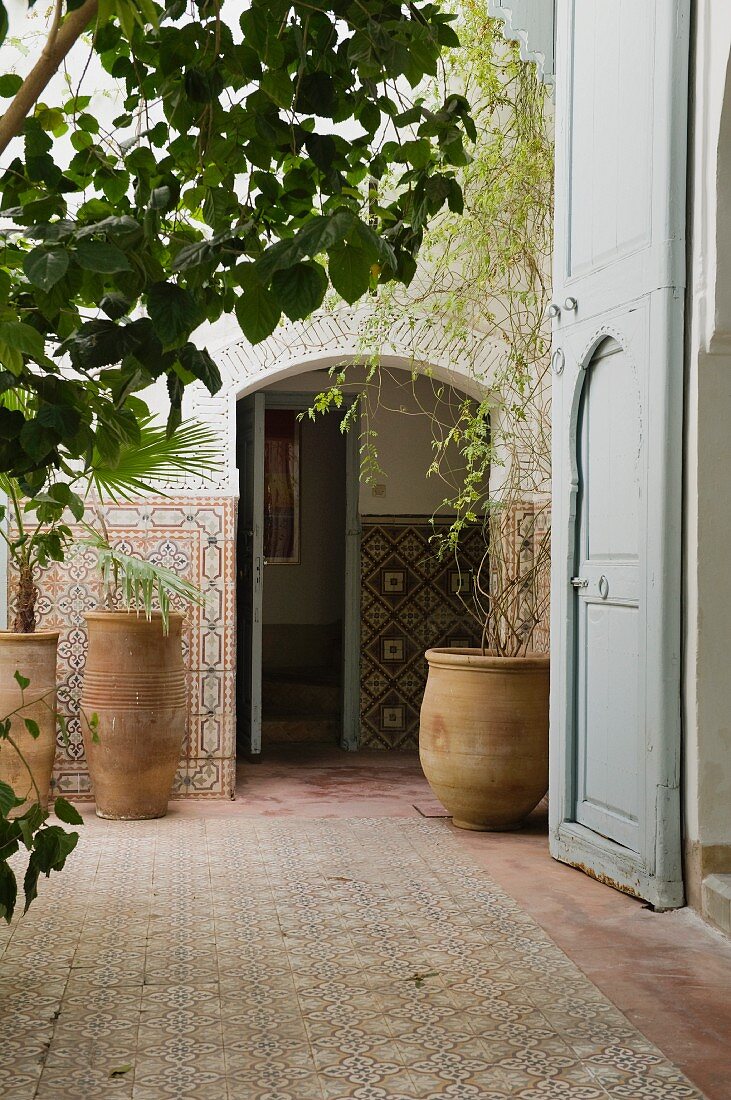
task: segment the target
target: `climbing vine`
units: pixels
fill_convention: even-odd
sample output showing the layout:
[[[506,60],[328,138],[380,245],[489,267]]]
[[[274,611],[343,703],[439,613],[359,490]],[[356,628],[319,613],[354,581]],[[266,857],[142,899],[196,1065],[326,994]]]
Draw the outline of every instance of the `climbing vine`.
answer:
[[[434,530],[437,553],[459,555],[461,532],[477,523],[484,525],[486,553],[473,585],[474,611],[483,629],[483,645],[504,654],[526,652],[547,620],[549,559],[550,399],[548,380],[549,331],[546,324],[552,239],[553,161],[550,99],[533,66],[521,61],[517,48],[504,40],[501,23],[488,17],[485,0],[463,0],[459,7],[461,48],[450,56],[446,80],[469,100],[477,129],[469,163],[458,170],[465,203],[461,218],[445,212],[425,232],[420,270],[408,289],[394,285],[382,288],[362,328],[362,344],[367,364],[366,381],[357,406],[350,406],[350,423],[360,413],[363,476],[373,479],[379,470],[374,414],[382,401],[380,380],[386,369],[369,349],[387,346],[394,326],[411,331],[412,378],[430,374],[428,349],[436,328],[449,355],[468,363],[472,395],[457,399],[454,391],[433,378],[434,404],[420,403],[433,428],[433,457],[426,476],[442,479],[446,491],[440,511],[452,519]],[[319,395],[312,412],[339,405],[353,369],[347,366],[334,371],[331,389]],[[421,88],[425,102],[444,92],[432,81]],[[524,518],[517,532],[509,529],[518,506],[524,505]]]

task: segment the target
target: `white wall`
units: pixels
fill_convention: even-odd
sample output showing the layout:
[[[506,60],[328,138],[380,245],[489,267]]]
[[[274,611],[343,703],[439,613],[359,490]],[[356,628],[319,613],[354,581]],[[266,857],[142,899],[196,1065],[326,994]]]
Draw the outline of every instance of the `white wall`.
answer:
[[[421,376],[412,381],[409,371],[394,369],[382,374],[378,394],[374,391],[369,401],[374,413],[367,421],[376,434],[374,441],[383,475],[376,475],[376,484],[385,488],[385,495],[375,494],[373,485],[361,483],[359,497],[360,515],[432,515],[460,482],[461,466],[457,453],[449,457],[454,466],[447,481],[435,474],[426,476],[434,457],[434,431],[430,413],[436,411],[437,418],[447,424],[454,424],[456,406],[463,400],[463,394],[430,378]],[[326,371],[312,371],[270,388],[279,392],[317,393],[328,388],[330,381]],[[353,368],[346,390],[355,393],[363,387],[358,379],[363,372]]]
[[[685,826],[690,878],[710,868],[709,860],[731,860],[731,677],[729,673],[731,628],[731,573],[727,562],[731,535],[731,241],[731,86],[727,77],[731,49],[731,6],[724,0],[700,0],[696,7],[696,51],[691,112],[691,257],[687,344],[688,350],[685,451],[684,732]],[[697,882],[689,881],[691,896],[697,891]]]

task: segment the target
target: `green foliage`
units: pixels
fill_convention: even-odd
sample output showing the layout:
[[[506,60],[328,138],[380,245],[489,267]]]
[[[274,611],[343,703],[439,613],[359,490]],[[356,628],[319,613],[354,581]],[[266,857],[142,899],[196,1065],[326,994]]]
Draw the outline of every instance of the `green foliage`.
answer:
[[[533,66],[521,61],[517,47],[505,42],[502,24],[488,17],[486,0],[464,0],[459,4],[461,45],[448,64],[450,86],[462,87],[478,131],[471,160],[456,172],[457,190],[447,192],[447,208],[425,230],[419,272],[407,290],[394,284],[379,295],[360,335],[367,368],[364,388],[350,414],[362,413],[362,477],[376,480],[380,473],[373,417],[380,400],[382,368],[376,349],[389,343],[391,330],[410,331],[414,379],[427,373],[434,327],[440,332],[442,345],[468,365],[476,397],[443,406],[445,387],[433,380],[434,407],[421,410],[432,422],[433,456],[426,475],[444,481],[446,492],[440,511],[452,521],[437,528],[433,542],[437,554],[459,556],[461,533],[480,523],[490,550],[473,585],[474,603],[469,605],[481,626],[485,645],[500,652],[524,652],[547,613],[547,573],[549,561],[550,399],[547,370],[550,334],[544,313],[549,300],[553,218],[553,153],[549,100]],[[513,505],[528,500],[544,511],[535,528],[543,528],[533,562],[517,569],[506,549],[506,525]],[[339,407],[350,368],[336,367],[331,388],[316,398],[312,413]],[[438,196],[450,183],[444,178],[435,175],[428,185]],[[442,93],[433,83],[421,88],[427,105]],[[499,466],[499,490],[490,491],[490,474]],[[489,377],[483,377],[480,363],[491,362]]]
[[[25,692],[32,681],[16,670],[15,677],[21,692],[21,705],[0,721],[0,752],[16,752],[27,771],[33,793],[29,798],[19,797],[7,783],[0,781],[0,917],[11,923],[18,900],[17,860],[13,860],[21,850],[28,854],[23,879],[24,913],[38,895],[38,886],[41,875],[49,877],[52,871],[61,871],[78,842],[79,833],[66,831],[61,825],[48,823],[50,814],[42,808],[40,794],[31,771],[13,733],[13,723],[26,706]],[[54,804],[55,817],[64,824],[77,826],[83,824],[83,819],[76,809],[62,797],[57,797]],[[24,717],[24,725],[33,738],[39,734],[37,722]],[[53,709],[42,696],[32,701]],[[18,811],[27,804],[23,812]]]
[[[451,92],[428,104],[415,90],[425,76],[437,78],[445,52],[458,44],[450,13],[430,0],[402,4],[393,0],[332,0],[320,6],[294,0],[254,0],[242,10],[237,28],[222,21],[220,5],[203,0],[162,6],[151,0],[103,0],[89,44],[124,102],[110,132],[103,132],[79,86],[66,102],[38,103],[0,180],[4,244],[0,261],[0,390],[22,390],[28,397],[17,417],[0,419],[0,469],[39,490],[52,470],[85,460],[96,450],[114,465],[123,445],[140,443],[135,416],[128,415],[129,397],[160,377],[167,377],[171,401],[169,429],[179,424],[183,386],[197,378],[213,393],[221,384],[209,356],[191,340],[200,323],[235,313],[248,340],[264,340],[283,316],[298,321],[320,305],[330,282],[350,303],[379,285],[411,281],[426,227],[441,208],[458,209],[462,199],[456,172],[469,161],[463,139],[475,136],[465,97]],[[66,159],[56,156],[55,136],[64,134],[73,151]],[[0,95],[13,95],[18,80],[0,75]]]
[[[171,600],[176,598],[186,602],[203,603],[203,595],[197,587],[167,567],[147,561],[111,545],[106,539],[92,531],[86,542],[96,551],[101,571],[104,587],[112,596],[118,592],[125,607],[142,611],[149,621],[155,609],[160,611],[164,633],[168,631]]]
[[[147,414],[144,406],[133,398],[129,412],[138,415],[136,442],[124,441],[118,449],[107,445],[105,432],[98,435],[99,446],[93,448],[82,467],[68,470],[70,481],[53,481],[42,491],[30,496],[27,482],[0,473],[0,491],[7,496],[12,522],[7,529],[4,523],[7,508],[0,505],[0,536],[6,543],[9,555],[18,575],[15,597],[16,611],[13,629],[18,632],[32,632],[35,628],[36,572],[53,561],[62,561],[75,534],[67,521],[67,511],[77,523],[83,519],[90,498],[96,509],[105,501],[126,501],[180,482],[189,474],[209,475],[219,467],[215,434],[203,425],[193,422],[182,423],[170,433]],[[1,404],[8,394],[0,396],[0,415],[7,410]]]

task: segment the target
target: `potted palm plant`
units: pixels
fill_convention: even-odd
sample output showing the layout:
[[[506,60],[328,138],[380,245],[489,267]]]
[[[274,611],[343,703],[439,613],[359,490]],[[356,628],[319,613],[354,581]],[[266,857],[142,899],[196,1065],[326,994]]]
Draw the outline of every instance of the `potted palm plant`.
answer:
[[[186,728],[186,687],[182,648],[183,615],[180,608],[203,599],[196,587],[170,569],[128,553],[112,543],[104,516],[105,502],[139,499],[162,483],[173,485],[192,473],[207,476],[219,467],[214,434],[201,424],[186,423],[169,435],[164,427],[144,424],[141,446],[123,449],[113,469],[101,463],[91,466],[89,485],[97,526],[87,525],[85,542],[95,549],[102,577],[103,607],[86,615],[88,648],[81,699],[85,751],[95,797],[98,817],[136,821],[165,815]]]
[[[55,485],[37,498],[26,499],[19,481],[0,474],[0,492],[4,493],[8,504],[0,506],[0,537],[4,540],[14,576],[11,630],[0,631],[0,713],[17,715],[16,727],[12,740],[0,740],[0,779],[24,799],[17,811],[22,814],[36,800],[46,811],[56,748],[56,666],[59,631],[37,631],[36,608],[38,593],[36,583],[37,571],[52,560],[61,560],[73,533],[64,520],[65,509],[68,505],[77,519],[83,514],[83,505],[67,485]]]
[[[70,518],[79,523],[91,508],[102,531],[84,522],[85,537],[96,549],[104,583],[106,611],[121,602],[129,618],[152,624],[165,640],[159,652],[174,650],[176,633],[179,651],[182,617],[170,610],[170,600],[195,600],[200,597],[194,587],[171,571],[115,549],[108,542],[103,510],[106,501],[129,500],[179,482],[189,473],[206,474],[217,467],[213,434],[204,426],[189,422],[178,426],[171,434],[147,415],[141,419],[139,441],[122,446],[111,462],[95,450],[80,470],[64,469],[65,481],[57,481],[32,497],[30,487],[11,477],[0,477],[0,491],[4,491],[8,505],[0,507],[0,535],[6,543],[15,581],[12,587],[12,630],[0,632],[0,706],[24,720],[12,743],[0,743],[0,780],[46,807],[55,754],[57,718],[55,707],[57,631],[37,631],[37,572],[52,560],[61,561],[77,536],[70,525]],[[96,718],[87,722],[86,750],[102,741]],[[107,708],[101,707],[105,728],[117,729],[117,721],[107,722]],[[99,643],[95,642],[91,652],[92,667]],[[112,611],[121,623],[125,611]],[[100,631],[94,626],[94,640]]]
[[[183,743],[187,714],[185,673],[182,649],[183,613],[171,609],[171,602],[200,602],[201,594],[194,586],[173,571],[124,552],[110,544],[107,537],[92,533],[86,541],[96,549],[103,580],[104,609],[85,614],[89,642],[81,699],[82,716],[87,716],[84,732],[85,751],[95,797],[97,815],[105,819],[139,820],[164,816]]]

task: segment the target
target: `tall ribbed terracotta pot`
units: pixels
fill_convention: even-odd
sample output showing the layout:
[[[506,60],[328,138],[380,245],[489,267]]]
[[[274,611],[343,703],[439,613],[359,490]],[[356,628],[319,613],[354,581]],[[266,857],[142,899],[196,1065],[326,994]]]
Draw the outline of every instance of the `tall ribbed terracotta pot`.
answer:
[[[93,612],[86,615],[89,643],[81,701],[86,755],[96,802],[96,815],[106,819],[141,820],[164,816],[181,753],[186,721],[186,688],[181,642],[183,616],[170,612],[169,633],[163,634],[161,616],[156,612],[150,621],[134,612]],[[93,736],[88,723],[94,713],[98,716],[97,737]]]
[[[58,632],[40,632],[31,634],[0,632],[0,720],[4,718],[21,705],[21,689],[14,677],[16,671],[31,681],[24,693],[26,706],[11,719],[11,733],[33,774],[43,808],[47,808],[56,747],[56,671]],[[14,748],[6,741],[0,739],[0,780],[10,785],[18,797],[25,797],[27,802],[14,813],[21,814],[38,798],[27,769]],[[27,730],[24,723],[25,717],[38,723],[40,734],[36,739]]]
[[[430,668],[421,711],[419,747],[422,768],[434,793],[453,817],[453,823],[460,828],[485,831],[517,829],[545,794],[548,784],[548,735],[549,657],[544,655],[508,658],[469,649],[431,649],[425,654]]]

